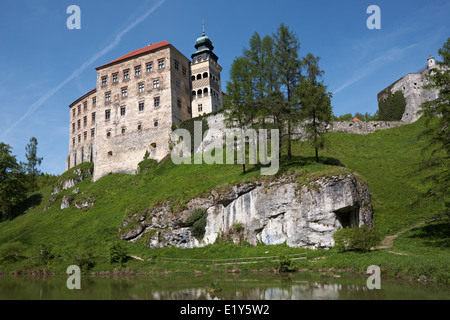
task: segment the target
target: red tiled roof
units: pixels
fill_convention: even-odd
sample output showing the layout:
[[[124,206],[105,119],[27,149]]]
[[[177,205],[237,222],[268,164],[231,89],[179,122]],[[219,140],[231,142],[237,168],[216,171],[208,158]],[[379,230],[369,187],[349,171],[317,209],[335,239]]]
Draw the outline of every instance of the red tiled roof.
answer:
[[[358,122],[359,121],[360,121],[356,116],[352,121]]]
[[[97,70],[101,68],[103,68],[107,66],[127,59],[143,54],[156,50],[163,47],[171,45],[166,41],[165,40],[155,44],[149,45],[145,47],[135,50],[125,55],[106,64],[96,68]]]

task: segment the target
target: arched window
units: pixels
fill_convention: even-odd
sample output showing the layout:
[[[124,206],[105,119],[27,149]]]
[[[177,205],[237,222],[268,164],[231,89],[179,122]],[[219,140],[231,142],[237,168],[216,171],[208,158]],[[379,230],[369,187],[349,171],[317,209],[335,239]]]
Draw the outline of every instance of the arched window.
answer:
[[[203,73],[203,78],[208,78],[208,72],[204,72],[206,73]]]
[[[204,96],[208,96],[208,88],[206,88],[203,90]]]
[[[202,75],[200,74],[197,75],[197,80],[200,80],[202,77]]]
[[[196,91],[192,91],[192,94],[193,98],[196,98]]]
[[[202,96],[202,91],[200,88],[197,92],[198,97],[199,96]]]
[[[192,81],[196,80],[195,75],[192,75],[191,78]]]

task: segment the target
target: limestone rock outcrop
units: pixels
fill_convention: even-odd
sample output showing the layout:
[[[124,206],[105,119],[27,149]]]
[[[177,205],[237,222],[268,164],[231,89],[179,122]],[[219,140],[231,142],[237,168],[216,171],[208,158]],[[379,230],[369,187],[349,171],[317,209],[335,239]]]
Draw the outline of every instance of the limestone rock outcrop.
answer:
[[[280,244],[285,242],[289,247],[328,248],[334,245],[332,234],[339,228],[349,226],[372,225],[372,212],[371,199],[368,184],[356,174],[350,173],[317,178],[306,183],[297,176],[285,176],[269,181],[260,181],[237,184],[225,190],[215,190],[207,197],[193,199],[186,204],[187,208],[178,214],[172,214],[169,203],[157,205],[152,210],[131,216],[125,219],[119,229],[119,238],[131,241],[139,240],[144,244],[154,248],[173,246],[185,248],[203,246],[214,243],[218,238],[228,235],[236,242],[243,238],[254,246],[260,242],[267,244]],[[196,239],[187,225],[187,221],[194,211],[201,209],[207,216],[203,239]],[[241,232],[235,232],[238,225]]]

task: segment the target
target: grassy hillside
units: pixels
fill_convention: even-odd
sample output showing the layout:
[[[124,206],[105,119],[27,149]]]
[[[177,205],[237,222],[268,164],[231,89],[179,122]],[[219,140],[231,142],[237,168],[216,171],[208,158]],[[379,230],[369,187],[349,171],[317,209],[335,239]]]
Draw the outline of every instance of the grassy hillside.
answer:
[[[130,261],[123,265],[109,264],[109,246],[116,241],[119,227],[124,216],[150,209],[157,202],[171,201],[174,214],[191,198],[205,194],[218,187],[224,188],[237,182],[261,178],[259,170],[251,170],[243,175],[241,165],[175,165],[170,160],[152,166],[146,171],[137,175],[111,174],[94,183],[87,180],[81,182],[75,187],[51,196],[52,188],[47,188],[31,196],[27,204],[29,208],[22,214],[11,220],[0,222],[0,255],[4,257],[0,264],[0,270],[50,269],[54,272],[64,273],[66,267],[72,264],[84,265],[90,272],[125,268],[146,271],[176,270],[180,267],[158,264],[154,258],[150,262]],[[305,143],[296,142],[293,146],[294,160],[288,164],[284,158],[279,175],[292,170],[306,177],[311,174],[326,175],[355,170],[369,183],[374,211],[374,221],[378,232],[384,236],[393,234],[418,222],[432,219],[443,204],[419,197],[426,187],[424,179],[427,173],[420,170],[422,142],[418,138],[423,126],[423,120],[413,124],[375,133],[365,136],[341,133],[328,133],[328,147],[321,152],[321,164],[314,163],[314,150]],[[392,250],[397,249],[416,256],[394,256],[384,250],[365,254],[339,253],[333,251],[312,251],[279,246],[238,247],[227,244],[185,250],[174,248],[152,250],[136,243],[125,243],[129,253],[146,258],[165,256],[172,257],[202,257],[221,258],[259,255],[269,249],[272,255],[306,252],[313,258],[321,256],[326,257],[314,264],[298,261],[298,267],[311,269],[330,268],[355,268],[360,271],[369,265],[383,262],[394,275],[400,272],[420,275],[427,270],[440,282],[448,283],[449,248],[448,223],[437,222],[429,229],[430,225],[406,233],[397,239]],[[81,209],[72,206],[64,210],[59,209],[63,195],[72,195],[72,203],[81,202],[89,198],[95,198],[95,206]],[[332,165],[342,163],[346,168]],[[72,194],[75,188],[79,189],[78,194]],[[194,266],[195,270],[204,267]]]

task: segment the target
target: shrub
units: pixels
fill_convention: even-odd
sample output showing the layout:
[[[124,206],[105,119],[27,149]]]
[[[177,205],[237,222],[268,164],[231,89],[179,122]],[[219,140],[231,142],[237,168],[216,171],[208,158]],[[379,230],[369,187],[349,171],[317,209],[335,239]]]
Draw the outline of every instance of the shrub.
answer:
[[[126,248],[123,246],[121,242],[117,241],[116,241],[110,246],[109,251],[110,263],[121,263],[126,262],[128,257]]]
[[[95,258],[92,252],[88,251],[86,251],[76,255],[74,259],[76,263],[76,264],[82,271],[86,272],[94,267],[95,263]]]
[[[201,240],[205,234],[207,221],[207,212],[205,209],[197,208],[187,220],[185,225],[186,227],[190,227],[190,230],[192,234],[196,239]]]
[[[282,272],[291,272],[295,271],[295,266],[292,260],[287,257],[288,256],[282,255],[281,255],[279,259],[279,271]]]
[[[379,120],[384,121],[399,121],[401,120],[406,107],[406,101],[402,91],[396,91],[393,95],[390,91],[388,97],[384,100],[379,100]]]
[[[369,251],[373,247],[379,244],[381,240],[375,229],[364,225],[364,226],[352,228],[345,228],[339,229],[333,234],[333,238],[335,241],[335,246],[341,251]]]
[[[158,163],[156,160],[152,159],[146,159],[140,162],[139,161],[138,168],[138,173],[142,173],[145,172],[151,168],[157,165]]]
[[[0,263],[12,263],[16,262],[22,258],[24,258],[22,254],[25,248],[23,244],[20,242],[13,242],[9,243],[5,243],[0,246]]]

